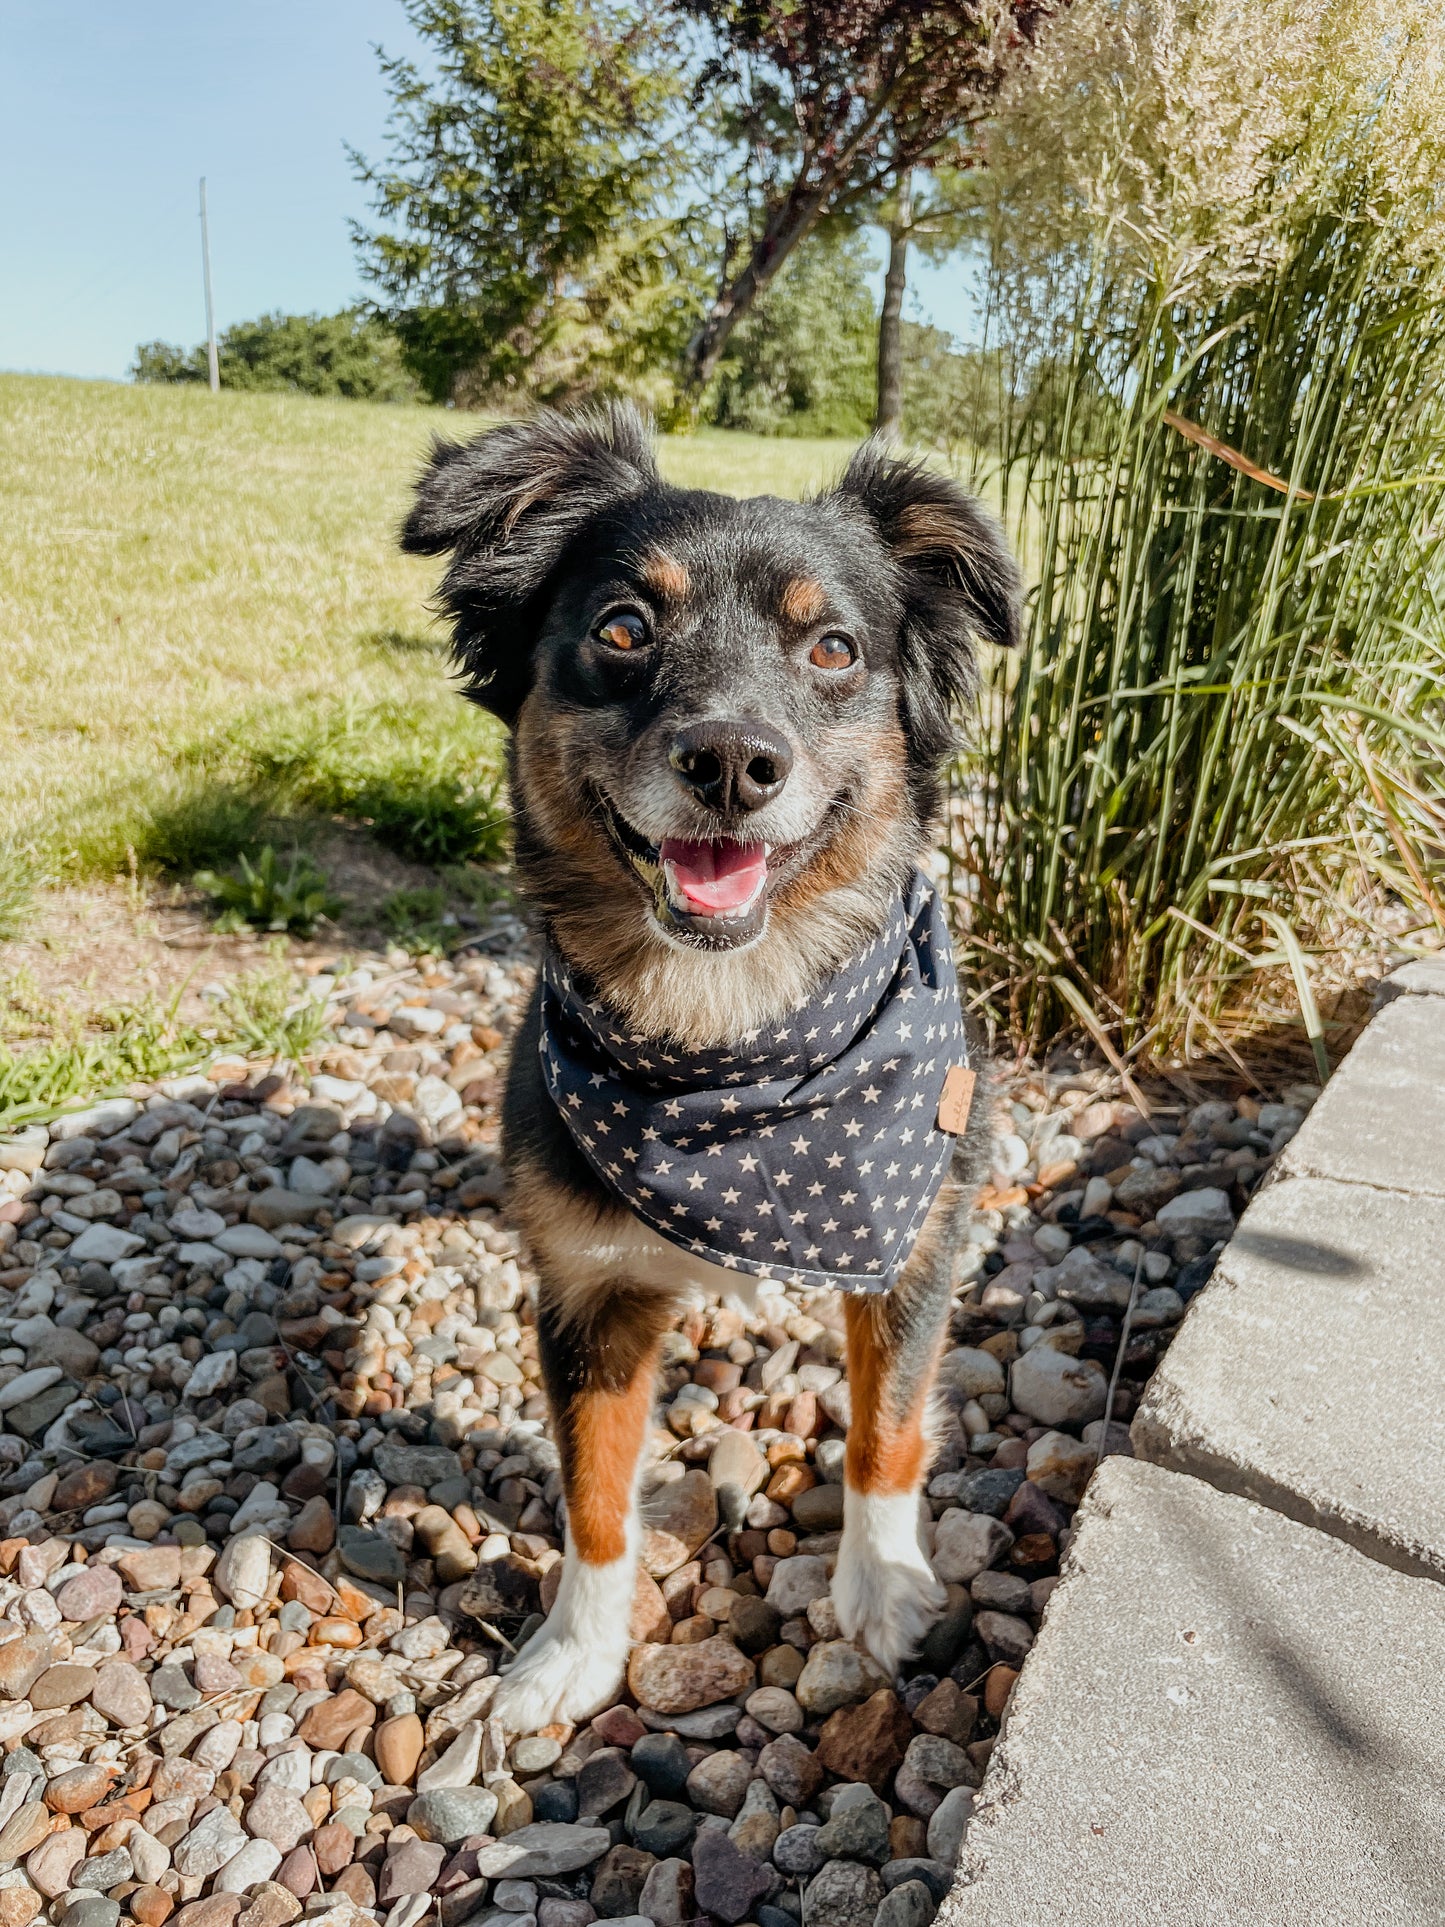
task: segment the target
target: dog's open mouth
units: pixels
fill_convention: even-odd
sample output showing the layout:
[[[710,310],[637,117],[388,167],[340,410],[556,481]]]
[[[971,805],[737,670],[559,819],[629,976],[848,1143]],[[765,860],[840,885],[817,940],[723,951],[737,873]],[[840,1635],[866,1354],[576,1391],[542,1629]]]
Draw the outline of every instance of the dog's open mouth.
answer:
[[[645,838],[604,799],[604,816],[615,847],[650,892],[654,916],[663,929],[701,947],[734,948],[757,937],[766,923],[769,884],[784,853],[761,841],[745,842],[728,838],[702,839],[665,838],[659,845]]]
[[[745,916],[766,889],[768,874],[768,846],[763,843],[742,843],[718,841],[688,841],[670,837],[660,845],[659,854],[670,903],[685,914],[729,919]]]

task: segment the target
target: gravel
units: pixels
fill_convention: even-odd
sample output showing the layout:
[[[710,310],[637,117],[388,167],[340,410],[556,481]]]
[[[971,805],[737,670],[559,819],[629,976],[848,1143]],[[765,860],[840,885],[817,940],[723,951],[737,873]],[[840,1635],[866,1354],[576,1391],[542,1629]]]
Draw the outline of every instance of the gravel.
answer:
[[[918,1660],[893,1680],[841,1638],[828,1590],[841,1526],[842,1426],[848,1414],[841,1308],[835,1295],[765,1288],[755,1316],[719,1306],[687,1310],[665,1346],[634,1654],[616,1704],[585,1726],[514,1737],[488,1716],[498,1668],[539,1622],[561,1558],[560,1475],[539,1374],[527,1260],[504,1212],[495,1100],[532,971],[517,925],[502,918],[477,952],[454,964],[414,966],[397,954],[315,982],[340,1021],[309,1075],[232,1061],[0,1138],[0,1743],[0,1927],[44,1917],[78,1927],[284,1927],[293,1919],[400,1927],[586,1927],[599,1916],[679,1927],[703,1915],[736,1927],[927,1927],[946,1886],[1013,1682],[1032,1644],[1098,1448],[1128,1451],[1126,1426],[1146,1381],[1254,1186],[1310,1108],[1310,1087],[1142,1118],[1093,1072],[1015,1078],[999,1108],[993,1172],[961,1249],[926,1530],[949,1602]]]

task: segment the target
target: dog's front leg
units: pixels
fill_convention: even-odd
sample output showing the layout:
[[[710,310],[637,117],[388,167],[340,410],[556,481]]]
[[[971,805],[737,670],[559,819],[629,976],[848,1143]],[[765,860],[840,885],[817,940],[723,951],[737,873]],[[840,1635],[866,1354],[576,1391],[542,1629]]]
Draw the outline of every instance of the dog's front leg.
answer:
[[[951,1295],[945,1266],[921,1257],[886,1295],[847,1298],[845,1308],[851,1412],[845,1459],[844,1531],[831,1591],[842,1632],[868,1651],[891,1676],[916,1649],[945,1604],[945,1591],[931,1570],[920,1541],[920,1495],[930,1456],[927,1407]]]
[[[637,1501],[639,1467],[651,1410],[660,1339],[673,1309],[666,1295],[622,1288],[604,1292],[580,1306],[543,1282],[538,1308],[540,1353],[561,1459],[568,1522],[561,1585],[546,1623],[531,1639],[498,1688],[492,1710],[509,1733],[530,1733],[555,1721],[578,1721],[595,1713],[615,1694],[625,1669],[641,1532]]]

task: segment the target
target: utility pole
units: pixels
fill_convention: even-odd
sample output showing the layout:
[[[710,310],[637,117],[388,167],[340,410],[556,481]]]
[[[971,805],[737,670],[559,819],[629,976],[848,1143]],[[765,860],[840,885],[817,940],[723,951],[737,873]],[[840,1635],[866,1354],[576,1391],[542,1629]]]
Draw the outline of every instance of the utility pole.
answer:
[[[205,177],[200,178],[200,214],[206,315],[209,386],[212,393],[220,392],[219,365],[215,330]]]

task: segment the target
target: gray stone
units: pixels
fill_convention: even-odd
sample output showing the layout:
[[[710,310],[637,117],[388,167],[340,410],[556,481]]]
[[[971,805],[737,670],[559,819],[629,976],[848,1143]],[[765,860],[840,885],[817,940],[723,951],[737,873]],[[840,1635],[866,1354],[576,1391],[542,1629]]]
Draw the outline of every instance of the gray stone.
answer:
[[[844,1806],[835,1803],[832,1815],[820,1829],[818,1845],[825,1859],[855,1859],[877,1865],[889,1857],[889,1813],[883,1802],[864,1787],[867,1798]]]
[[[811,1555],[798,1555],[779,1559],[770,1579],[766,1599],[784,1618],[803,1613],[811,1602],[828,1594],[830,1583],[826,1564],[823,1558]]]
[[[1427,1254],[1445,1255],[1440,1204],[1362,1186],[1302,1178],[1269,1186],[1253,1203],[1146,1393],[1131,1432],[1137,1455],[1194,1475],[1336,1535],[1397,1569],[1445,1577],[1445,1295],[1433,1287]],[[1372,1426],[1364,1414],[1379,1396],[1386,1399],[1390,1422]]]
[[[1445,1198],[1445,1013],[1436,997],[1406,995],[1392,1002],[1370,1023],[1282,1155],[1278,1168],[1287,1175],[1310,1175]]]
[[[174,1848],[173,1861],[177,1873],[204,1877],[218,1871],[246,1845],[247,1837],[226,1807],[217,1807],[207,1814]]]
[[[937,1523],[932,1563],[937,1577],[946,1582],[965,1584],[992,1565],[1014,1542],[1014,1534],[1002,1521],[987,1513],[975,1513],[954,1509],[944,1513]]]
[[[921,1880],[914,1879],[895,1885],[885,1896],[875,1917],[875,1927],[929,1927],[938,1905],[929,1889]]]
[[[914,1879],[922,1881],[936,1903],[942,1901],[952,1883],[952,1867],[927,1857],[906,1857],[889,1862],[882,1871],[882,1878],[885,1889],[889,1891],[905,1881]]]
[[[369,1528],[355,1525],[342,1525],[337,1536],[337,1550],[342,1564],[353,1576],[391,1585],[405,1579],[406,1560],[400,1549],[392,1540]]]
[[[74,1239],[66,1255],[69,1262],[78,1264],[93,1261],[108,1265],[133,1256],[144,1249],[144,1240],[135,1234],[100,1222],[91,1225]]]
[[[1193,1239],[1206,1246],[1231,1237],[1235,1222],[1227,1193],[1215,1187],[1202,1187],[1180,1193],[1159,1206],[1155,1214],[1158,1223],[1174,1240]]]
[[[804,1917],[811,1927],[871,1927],[883,1894],[882,1883],[873,1868],[852,1861],[835,1860],[826,1863],[809,1884],[804,1894]]]
[[[683,1927],[695,1917],[692,1868],[686,1860],[676,1857],[659,1860],[649,1872],[638,1899],[640,1914],[657,1927]],[[502,1882],[499,1888],[514,1883]]]
[[[555,1821],[530,1824],[477,1848],[477,1871],[484,1878],[548,1878],[578,1870],[592,1864],[607,1851],[611,1843],[607,1829]]]
[[[950,1790],[928,1820],[927,1843],[930,1856],[948,1867],[953,1867],[958,1859],[965,1832],[975,1807],[976,1796],[971,1788],[962,1786]]]
[[[652,1800],[641,1811],[632,1830],[632,1838],[639,1848],[662,1859],[685,1853],[697,1829],[698,1817],[693,1809],[676,1800]]]
[[[279,1868],[283,1857],[280,1849],[267,1839],[252,1838],[214,1877],[213,1892],[245,1894],[261,1883],[272,1879]]]
[[[697,1764],[687,1779],[687,1794],[695,1808],[732,1819],[740,1810],[752,1771],[749,1761],[740,1753],[728,1750],[719,1750],[708,1755]]]
[[[820,1641],[810,1649],[803,1671],[794,1688],[796,1699],[814,1718],[823,1719],[841,1707],[861,1700],[890,1682],[873,1660],[849,1642],[841,1640]]]
[[[1038,1344],[1013,1362],[1010,1375],[1010,1396],[1016,1409],[1048,1426],[1078,1425],[1103,1416],[1108,1379],[1101,1366],[1092,1359],[1079,1359],[1057,1351],[1046,1344]]]
[[[68,1904],[59,1916],[59,1927],[117,1927],[121,1903],[100,1894],[87,1893]]]
[[[386,1442],[377,1446],[372,1456],[373,1465],[391,1486],[412,1485],[427,1489],[446,1480],[463,1477],[463,1470],[456,1452],[444,1447],[407,1445]]]
[[[905,1764],[925,1782],[946,1789],[973,1784],[977,1776],[968,1756],[962,1747],[941,1736],[928,1733],[917,1733],[909,1743],[905,1756]]]
[[[540,1895],[534,1882],[522,1880],[504,1879],[498,1882],[492,1896],[493,1904],[503,1911],[514,1914],[535,1913]]]
[[[73,1888],[106,1892],[121,1882],[131,1880],[133,1873],[132,1857],[126,1847],[119,1846],[104,1854],[91,1857],[79,1863],[72,1876]]]
[[[422,1793],[407,1806],[406,1822],[425,1840],[453,1846],[470,1835],[485,1833],[497,1811],[498,1795],[486,1787],[439,1787]],[[536,1868],[527,1868],[528,1876],[536,1872]]]
[[[820,1844],[821,1827],[796,1824],[780,1832],[773,1846],[772,1857],[775,1865],[782,1871],[791,1876],[809,1877],[820,1869],[827,1857]]]
[[[1037,1644],[1015,1690],[964,1845],[957,1883],[941,1914],[948,1927],[1034,1927],[1076,1921],[1095,1927],[1197,1927],[1202,1920],[1434,1927],[1439,1918],[1445,1801],[1445,1588],[1389,1570],[1336,1540],[1175,1472],[1119,1457],[1106,1459],[1079,1509],[1077,1539]]]
[[[281,1255],[281,1244],[272,1233],[257,1224],[238,1223],[217,1234],[214,1240],[215,1245],[226,1254],[233,1257],[269,1259]]]
[[[748,1919],[755,1899],[768,1891],[773,1881],[764,1865],[737,1845],[720,1829],[706,1828],[697,1835],[692,1851],[697,1909],[730,1924]]]

